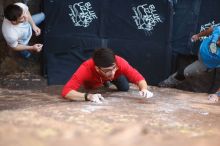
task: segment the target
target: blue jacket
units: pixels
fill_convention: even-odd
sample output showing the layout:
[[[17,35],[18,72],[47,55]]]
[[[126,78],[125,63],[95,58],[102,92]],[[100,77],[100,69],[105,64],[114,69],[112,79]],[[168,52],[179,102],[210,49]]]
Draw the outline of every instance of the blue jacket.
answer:
[[[213,32],[212,33],[208,38],[204,39],[200,46],[200,56],[202,60],[206,67],[212,69],[212,68],[216,68],[220,67],[220,47],[217,47],[217,53],[215,54],[211,53],[209,47],[210,43],[212,42],[216,43],[218,40],[220,36],[220,26],[218,26],[213,28]]]

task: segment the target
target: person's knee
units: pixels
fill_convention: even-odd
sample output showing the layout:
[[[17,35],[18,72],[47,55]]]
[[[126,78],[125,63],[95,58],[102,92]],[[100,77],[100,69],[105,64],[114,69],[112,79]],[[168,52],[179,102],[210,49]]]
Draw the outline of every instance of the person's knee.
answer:
[[[184,70],[184,76],[187,78],[195,76],[200,75],[206,71],[207,69],[204,64],[198,61],[195,62],[187,66]]]
[[[184,73],[183,73],[185,78],[186,78],[190,77],[191,73],[190,75],[190,70],[187,68],[184,69]]]
[[[42,12],[41,11],[38,15],[38,21],[37,19],[38,23],[37,21],[38,25],[44,21],[45,19],[45,14]]]
[[[44,13],[42,12],[41,11],[40,15],[42,19],[42,21],[45,20],[45,16],[46,17]]]
[[[46,16],[45,15],[43,12],[39,12],[41,13],[38,13],[34,15],[32,15],[32,18],[36,25],[38,25],[42,23],[45,19]]]
[[[118,77],[115,81],[111,82],[116,85],[117,89],[120,91],[128,91],[129,89],[129,83],[126,77],[122,75],[123,76]]]
[[[194,76],[196,76],[198,73],[198,66],[196,65],[197,63],[197,61],[194,62],[186,67],[184,70],[184,76],[187,78]]]
[[[128,91],[129,89],[129,84],[123,84],[123,85],[116,88],[120,91]]]

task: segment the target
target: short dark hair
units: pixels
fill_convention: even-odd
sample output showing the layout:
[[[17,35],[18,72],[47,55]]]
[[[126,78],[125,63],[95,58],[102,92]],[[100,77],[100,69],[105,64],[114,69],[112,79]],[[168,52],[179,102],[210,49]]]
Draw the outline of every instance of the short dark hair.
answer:
[[[23,9],[17,5],[13,4],[9,4],[4,10],[4,17],[10,21],[16,21],[20,16],[21,18],[22,12],[23,14]]]
[[[111,49],[107,48],[98,48],[97,50],[96,48],[93,54],[93,59],[96,66],[101,67],[108,67],[112,66],[115,62],[115,55],[113,51]]]

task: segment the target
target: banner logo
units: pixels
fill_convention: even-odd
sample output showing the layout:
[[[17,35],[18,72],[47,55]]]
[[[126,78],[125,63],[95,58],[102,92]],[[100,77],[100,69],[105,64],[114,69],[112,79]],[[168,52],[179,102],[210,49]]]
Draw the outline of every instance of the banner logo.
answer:
[[[69,10],[70,8],[71,13],[69,13],[69,15],[74,25],[74,26],[87,27],[89,26],[91,22],[95,19],[97,19],[97,17],[94,11],[92,11],[92,8],[90,2],[85,3],[81,2],[77,3],[76,3],[72,5],[69,5]]]
[[[156,10],[154,5],[152,4],[148,6],[147,4],[142,4],[144,5],[140,5],[136,7],[133,7],[132,10],[133,10],[135,14],[136,15],[132,16],[139,30],[140,29],[141,29],[148,32],[149,34],[153,30],[157,23],[162,23],[162,21],[158,14],[156,14]]]

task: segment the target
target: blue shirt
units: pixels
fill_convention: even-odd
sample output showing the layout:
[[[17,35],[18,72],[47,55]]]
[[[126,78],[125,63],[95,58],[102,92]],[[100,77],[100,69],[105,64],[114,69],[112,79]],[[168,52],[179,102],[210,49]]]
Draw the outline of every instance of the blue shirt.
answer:
[[[202,60],[206,67],[212,69],[212,68],[216,68],[220,67],[220,47],[217,47],[217,53],[215,54],[210,52],[210,48],[209,47],[211,42],[212,42],[216,43],[218,40],[220,36],[220,26],[216,27],[214,27],[213,30],[212,34],[207,38],[203,40],[202,44],[200,46],[200,56]]]

